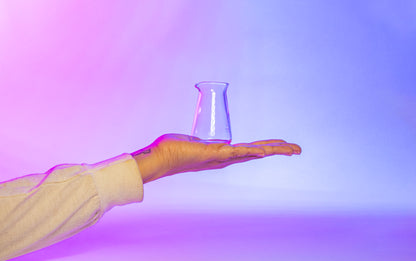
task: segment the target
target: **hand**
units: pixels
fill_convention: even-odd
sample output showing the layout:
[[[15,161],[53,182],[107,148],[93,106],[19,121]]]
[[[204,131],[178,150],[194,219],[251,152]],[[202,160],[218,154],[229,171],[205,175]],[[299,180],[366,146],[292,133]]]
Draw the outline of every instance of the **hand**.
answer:
[[[225,143],[210,143],[196,137],[180,134],[167,134],[158,138],[150,145],[132,154],[138,164],[144,184],[162,177],[184,172],[223,168],[232,164],[242,162],[274,155],[286,155],[301,154],[301,149],[298,145],[286,142],[282,140],[266,140],[249,143],[242,143],[233,145]]]

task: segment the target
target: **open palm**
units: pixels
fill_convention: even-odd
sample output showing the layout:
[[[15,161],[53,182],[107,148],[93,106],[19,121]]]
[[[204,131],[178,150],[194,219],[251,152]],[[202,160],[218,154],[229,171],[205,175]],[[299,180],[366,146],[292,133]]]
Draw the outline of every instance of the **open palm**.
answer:
[[[161,177],[184,172],[223,168],[230,165],[251,160],[273,155],[286,155],[301,154],[301,149],[298,145],[278,139],[265,140],[248,143],[231,144],[223,143],[211,143],[192,136],[180,134],[166,134],[156,139],[152,144],[143,149],[132,154],[138,162],[139,166],[144,182],[146,182],[157,179]]]

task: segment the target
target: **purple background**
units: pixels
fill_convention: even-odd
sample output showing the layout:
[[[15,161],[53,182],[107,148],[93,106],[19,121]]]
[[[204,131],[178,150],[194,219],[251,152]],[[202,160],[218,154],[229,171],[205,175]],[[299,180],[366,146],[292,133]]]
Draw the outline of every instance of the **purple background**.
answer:
[[[416,2],[411,0],[317,1],[219,1],[163,0],[149,1],[0,1],[0,172],[1,181],[31,173],[41,173],[60,163],[93,163],[146,146],[161,134],[173,132],[190,134],[197,95],[194,83],[205,80],[225,81],[230,83],[228,94],[234,143],[272,138],[281,138],[301,145],[304,151],[300,157],[274,157],[230,167],[223,170],[184,174],[150,183],[145,186],[145,201],[141,204],[114,209],[96,226],[67,241],[30,255],[26,259],[90,260],[106,249],[108,260],[116,260],[118,254],[123,253],[132,258],[193,260],[220,259],[274,260],[278,258],[288,260],[368,260],[401,256],[401,260],[415,260],[416,254],[410,246],[415,244],[416,174],[415,157],[416,141]],[[164,231],[183,244],[195,244],[195,255],[186,255],[177,248],[169,250]],[[134,228],[134,234],[143,232],[143,237],[135,238],[123,222]],[[320,238],[333,252],[318,248]],[[158,221],[143,229],[142,223],[149,219]],[[367,252],[359,250],[364,246],[361,240],[370,244]],[[156,246],[158,241],[167,251],[162,253]],[[212,227],[201,226],[210,220],[214,220]],[[352,237],[351,241],[345,242],[345,232]],[[152,248],[144,247],[143,242],[149,241]],[[219,249],[206,256],[207,249]],[[206,241],[205,234],[217,240]],[[92,241],[96,242],[89,248],[84,245]],[[203,227],[198,235],[194,227]],[[113,241],[106,238],[117,233]],[[284,226],[286,234],[278,234]],[[247,246],[254,247],[249,255]],[[214,235],[212,231],[226,231]],[[244,236],[234,231],[245,231]]]

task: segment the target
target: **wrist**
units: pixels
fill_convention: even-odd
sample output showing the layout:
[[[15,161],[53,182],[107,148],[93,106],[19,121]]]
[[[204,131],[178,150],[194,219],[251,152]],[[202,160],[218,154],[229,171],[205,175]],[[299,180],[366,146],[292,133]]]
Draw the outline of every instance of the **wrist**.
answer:
[[[138,166],[141,177],[144,184],[148,182],[152,181],[163,176],[163,170],[161,170],[161,168],[162,164],[159,162],[157,157],[154,153],[151,148],[145,148],[132,153],[131,154],[135,160]]]

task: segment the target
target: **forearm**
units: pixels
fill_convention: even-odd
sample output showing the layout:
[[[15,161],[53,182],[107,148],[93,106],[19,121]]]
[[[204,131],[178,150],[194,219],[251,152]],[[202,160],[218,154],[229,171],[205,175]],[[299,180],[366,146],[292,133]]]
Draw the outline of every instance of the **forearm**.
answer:
[[[83,164],[79,165],[60,165],[43,174],[30,175],[0,184],[0,260],[4,260],[42,248],[69,237],[96,223],[101,218],[103,214],[114,206],[141,201],[143,197],[142,183],[136,163],[129,154],[124,154],[118,157],[92,165]]]

